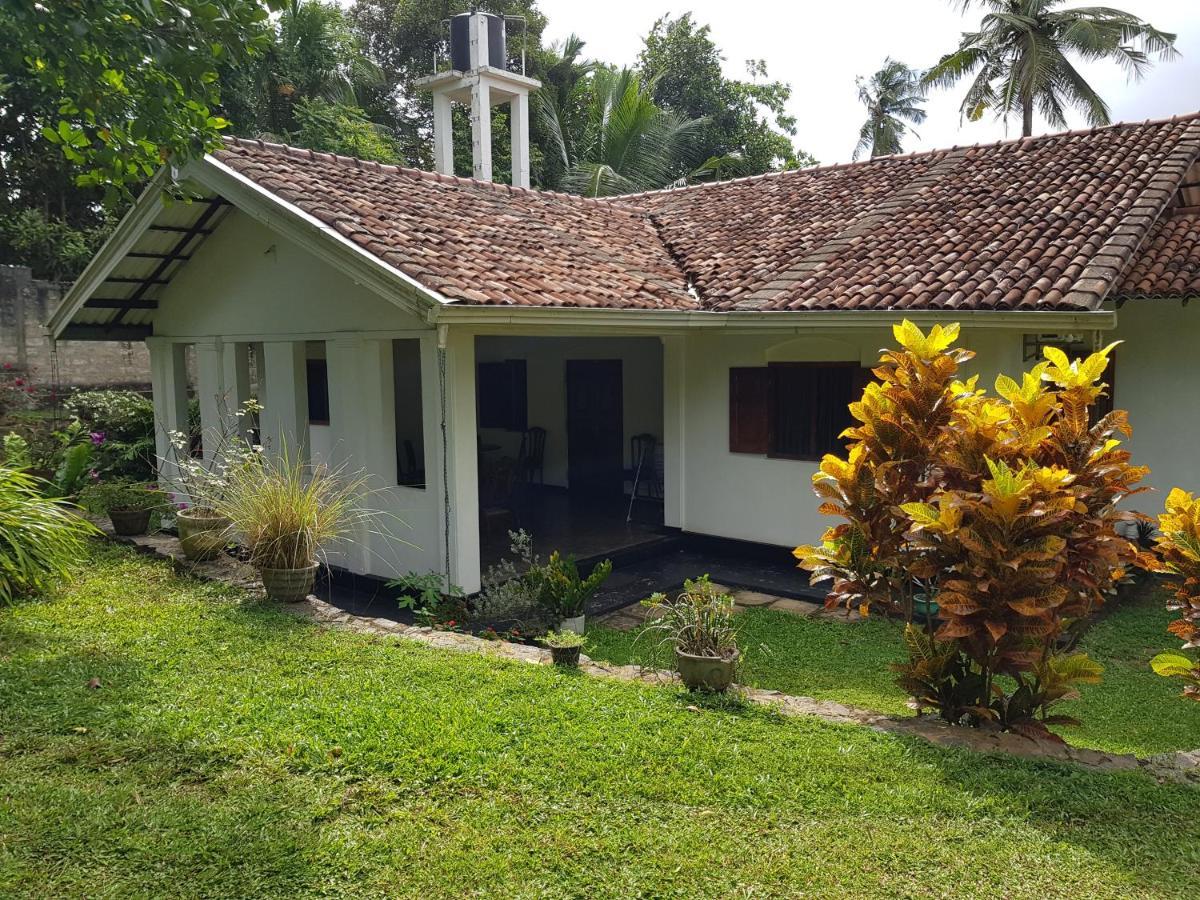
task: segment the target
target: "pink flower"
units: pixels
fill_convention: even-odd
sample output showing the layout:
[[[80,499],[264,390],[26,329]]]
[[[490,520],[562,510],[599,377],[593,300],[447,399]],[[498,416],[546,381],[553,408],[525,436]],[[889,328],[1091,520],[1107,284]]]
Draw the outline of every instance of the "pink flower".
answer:
[[[99,446],[105,443],[106,437],[106,432],[91,432],[90,437],[91,443],[96,446]]]
[[[19,387],[25,385],[24,379],[18,377],[13,381],[14,385]]]
[[[187,504],[185,503],[178,503],[177,505],[177,509],[182,511],[187,509]]]

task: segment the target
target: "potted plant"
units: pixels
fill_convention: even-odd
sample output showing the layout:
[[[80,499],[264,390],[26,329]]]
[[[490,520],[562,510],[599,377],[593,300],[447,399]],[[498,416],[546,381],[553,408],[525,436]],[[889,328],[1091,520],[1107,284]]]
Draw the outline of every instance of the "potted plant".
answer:
[[[684,589],[674,601],[659,593],[642,602],[651,609],[646,630],[661,633],[663,643],[673,646],[676,668],[684,684],[690,689],[702,688],[713,691],[724,691],[732,684],[739,655],[732,597],[719,591],[706,575],[697,579],[685,581]]]
[[[79,500],[81,506],[90,512],[109,516],[115,535],[126,536],[142,535],[147,532],[152,514],[163,509],[166,503],[166,496],[156,485],[120,480],[94,482],[81,490]]]
[[[230,521],[232,529],[239,534],[249,562],[258,570],[268,597],[287,602],[303,601],[312,590],[322,552],[333,542],[352,538],[367,514],[358,504],[365,485],[365,475],[350,476],[322,465],[307,465],[297,453],[286,448],[277,456],[256,452],[227,469],[227,487],[215,510]]]
[[[580,577],[576,563],[572,557],[564,557],[556,550],[537,574],[541,601],[551,614],[560,620],[559,630],[583,634],[585,629],[585,612],[587,603],[612,572],[612,563],[608,560],[598,563],[586,579]]]
[[[193,452],[194,436],[180,431],[169,432],[169,455],[161,461],[163,469],[177,490],[171,494],[175,506],[176,526],[181,547],[186,558],[197,562],[213,559],[230,543],[234,531],[232,521],[218,509],[228,492],[230,471],[255,456],[255,449],[251,441],[252,432],[244,431],[241,426],[262,410],[262,406],[252,399],[236,410],[230,411],[225,399],[221,397],[218,424],[208,429],[204,435],[206,453],[201,457]]]
[[[578,668],[581,650],[584,640],[583,635],[570,631],[552,631],[546,633],[541,640],[550,649],[553,665],[563,668]]]

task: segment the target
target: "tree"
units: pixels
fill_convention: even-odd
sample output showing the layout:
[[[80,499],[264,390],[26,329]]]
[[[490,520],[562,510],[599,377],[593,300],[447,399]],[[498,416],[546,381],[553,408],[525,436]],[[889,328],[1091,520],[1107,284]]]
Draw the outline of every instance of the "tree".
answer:
[[[901,153],[903,137],[911,130],[910,126],[922,123],[927,116],[922,107],[925,99],[920,74],[903,63],[888,57],[878,71],[867,81],[860,77],[856,81],[860,102],[867,108],[868,116],[860,131],[853,158],[858,159],[862,152],[869,150],[870,157]]]
[[[303,101],[339,107],[347,120],[369,119],[360,103],[386,83],[381,70],[364,53],[345,13],[338,6],[314,0],[292,0],[272,28],[270,44],[257,57],[223,68],[222,110],[234,133],[245,136],[268,136],[289,141],[301,126],[297,110]],[[323,146],[312,149],[333,149]]]
[[[707,120],[687,119],[675,111],[660,109],[653,101],[650,90],[632,69],[597,68],[582,86],[590,95],[585,118],[579,123],[577,132],[565,128],[554,101],[541,92],[534,103],[549,132],[559,137],[558,153],[565,170],[561,185],[566,191],[596,197],[667,187],[680,175],[694,170],[695,146]]]
[[[277,7],[279,0],[65,0],[53,3],[13,0],[0,6],[6,98],[14,89],[25,104],[0,103],[0,118],[16,118],[4,127],[30,130],[56,146],[77,173],[76,182],[85,187],[105,187],[111,195],[128,194],[130,187],[149,176],[165,160],[184,161],[216,146],[226,122],[213,112],[221,97],[217,70],[222,63],[247,57],[266,47],[268,10]]]
[[[1165,60],[1176,57],[1174,34],[1163,32],[1127,12],[1107,7],[1060,8],[1065,0],[957,0],[964,12],[979,2],[986,10],[978,31],[963,33],[958,49],[942,58],[923,78],[925,86],[948,87],[967,77],[973,77],[961,106],[962,114],[974,122],[990,108],[1004,119],[1019,112],[1025,137],[1032,134],[1035,109],[1052,127],[1067,128],[1067,107],[1079,110],[1093,127],[1110,122],[1109,107],[1071,63],[1071,55],[1084,61],[1111,60],[1120,64],[1134,80],[1141,77],[1150,65],[1151,54]]]
[[[675,19],[659,17],[646,37],[637,63],[644,82],[652,86],[654,103],[687,118],[707,120],[696,147],[701,159],[711,160],[710,168],[721,167],[745,175],[816,163],[809,155],[796,150],[791,139],[796,133],[795,119],[785,112],[792,88],[784,82],[769,81],[764,61],[747,61],[749,80],[726,79],[722,69],[723,57],[712,38],[709,26],[697,26],[689,12]],[[675,175],[686,174],[681,168]]]
[[[288,135],[288,142],[310,149],[340,154],[385,163],[395,163],[398,157],[397,150],[389,134],[379,125],[370,121],[358,106],[332,102],[319,98],[301,98],[295,106],[294,113],[298,128]]]

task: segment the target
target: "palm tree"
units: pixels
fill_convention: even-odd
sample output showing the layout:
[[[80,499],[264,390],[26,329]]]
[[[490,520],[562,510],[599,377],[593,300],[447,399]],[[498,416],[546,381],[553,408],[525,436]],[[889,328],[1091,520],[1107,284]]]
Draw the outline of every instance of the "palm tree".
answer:
[[[867,81],[860,77],[856,79],[859,101],[868,109],[868,117],[862,126],[853,159],[858,159],[862,152],[869,149],[871,157],[900,153],[904,136],[912,130],[909,126],[922,123],[927,118],[923,106],[925,100],[920,73],[904,64],[889,57],[878,71]]]
[[[943,57],[923,78],[925,86],[950,86],[967,76],[974,76],[960,109],[970,120],[978,120],[989,107],[1005,119],[1020,111],[1024,136],[1032,134],[1034,108],[1054,127],[1066,128],[1066,107],[1077,108],[1094,127],[1110,122],[1108,105],[1084,79],[1068,57],[1073,54],[1084,61],[1112,60],[1123,66],[1133,80],[1141,77],[1150,65],[1150,55],[1166,60],[1176,56],[1174,34],[1163,32],[1127,12],[1107,7],[1060,8],[1065,0],[957,0],[964,12],[977,3],[987,9],[978,31],[964,33],[957,50]]]
[[[561,101],[543,88],[535,97],[535,107],[554,143],[565,170],[561,183],[563,190],[593,197],[641,191],[669,186],[681,169],[689,168],[705,119],[689,119],[672,111],[659,108],[652,99],[652,85],[645,85],[634,70],[598,67],[576,89],[587,92],[583,113],[576,122],[567,122]]]

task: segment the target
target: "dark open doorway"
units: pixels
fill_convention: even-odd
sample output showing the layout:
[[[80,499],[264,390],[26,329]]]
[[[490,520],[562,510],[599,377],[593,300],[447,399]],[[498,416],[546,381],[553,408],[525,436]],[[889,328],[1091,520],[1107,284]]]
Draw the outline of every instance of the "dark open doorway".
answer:
[[[622,362],[618,360],[575,359],[566,361],[566,373],[568,486],[573,495],[589,497],[619,497],[623,490],[623,437]]]

